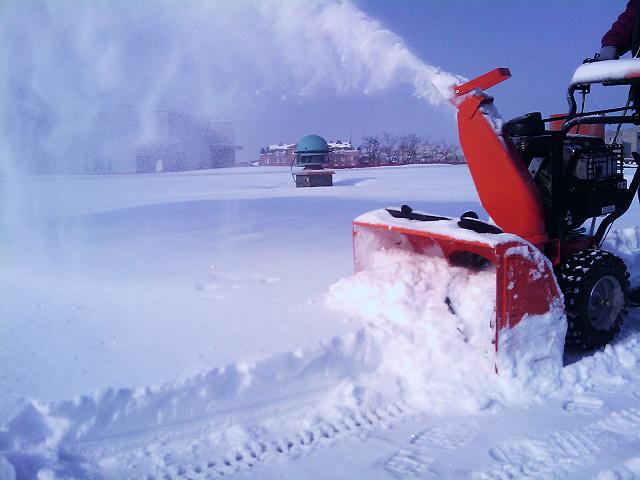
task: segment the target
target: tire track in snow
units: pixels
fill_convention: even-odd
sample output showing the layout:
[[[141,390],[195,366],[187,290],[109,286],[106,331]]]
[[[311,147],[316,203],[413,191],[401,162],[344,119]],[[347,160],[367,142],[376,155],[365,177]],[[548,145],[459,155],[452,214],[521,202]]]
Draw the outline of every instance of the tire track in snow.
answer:
[[[587,395],[575,395],[564,404],[563,408],[567,411],[571,413],[586,415],[593,415],[600,411],[604,405],[604,401],[599,398]]]
[[[525,438],[510,440],[489,449],[489,454],[499,464],[487,470],[471,474],[474,480],[525,479],[538,479],[563,478],[595,460],[598,455],[629,444],[640,443],[640,408],[630,408],[613,412],[602,420],[580,428],[555,431],[543,438]]]
[[[478,421],[455,421],[430,427],[412,436],[409,448],[402,448],[384,462],[384,467],[386,471],[399,478],[415,477],[420,478],[438,478],[438,473],[433,467],[435,450],[450,451],[463,447],[474,441],[480,433],[480,426]]]
[[[406,409],[399,403],[388,403],[384,396],[357,383],[379,367],[381,360],[381,344],[371,332],[361,329],[355,332],[339,335],[326,342],[297,351],[272,355],[253,362],[239,362],[205,371],[192,377],[155,387],[110,389],[96,394],[44,405],[29,401],[0,434],[0,441],[18,451],[20,464],[36,465],[39,470],[47,469],[64,476],[81,466],[96,477],[117,478],[148,477],[148,471],[155,478],[173,478],[208,471],[223,476],[240,469],[252,467],[264,458],[279,458],[320,443],[316,439],[337,437],[395,421]],[[0,454],[12,458],[12,450]],[[330,425],[324,431],[318,424]]]
[[[254,434],[241,439],[220,444],[215,440],[223,434],[215,424],[204,425],[200,423],[192,428],[174,431],[166,430],[158,441],[148,444],[146,434],[140,438],[137,446],[132,445],[131,439],[119,446],[109,441],[101,442],[85,447],[82,455],[100,467],[107,479],[121,477],[159,480],[220,478],[253,468],[263,463],[282,461],[311,453],[347,437],[362,435],[376,428],[388,428],[401,421],[411,414],[411,408],[398,402],[394,402],[361,409],[343,408],[341,415],[334,418],[315,417],[311,426],[284,433],[280,436],[275,432]],[[225,430],[233,432],[235,425],[228,425]]]

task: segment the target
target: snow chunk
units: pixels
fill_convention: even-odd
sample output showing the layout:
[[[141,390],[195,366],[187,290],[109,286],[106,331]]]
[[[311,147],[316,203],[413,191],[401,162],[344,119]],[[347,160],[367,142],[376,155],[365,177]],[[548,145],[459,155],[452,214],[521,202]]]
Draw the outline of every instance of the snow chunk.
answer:
[[[555,304],[550,306],[550,311],[543,315],[525,315],[521,321],[515,327],[501,330],[496,364],[497,364],[504,396],[512,402],[517,403],[528,396],[543,398],[559,388],[561,384],[564,344],[567,328],[567,323],[562,303],[558,300]]]
[[[495,317],[495,273],[492,269],[475,273],[460,267],[451,267],[445,259],[413,254],[398,249],[372,253],[369,268],[331,286],[328,302],[331,307],[366,322],[366,327],[379,341],[383,359],[375,373],[363,381],[370,389],[377,389],[386,378],[391,384],[401,386],[400,391],[384,393],[398,395],[420,406],[443,411],[455,405],[466,411],[477,411],[489,403],[488,397],[461,394],[490,379],[494,374],[493,366],[492,322]]]
[[[627,267],[630,274],[630,281],[632,285],[636,285],[640,284],[640,227],[634,226],[623,229],[610,232],[606,238],[604,244],[604,248],[623,259]]]
[[[438,104],[441,99],[451,100],[454,96],[455,87],[464,83],[468,80],[464,77],[449,73],[438,68],[424,64],[416,69],[414,84],[417,97],[428,99],[432,103]]]

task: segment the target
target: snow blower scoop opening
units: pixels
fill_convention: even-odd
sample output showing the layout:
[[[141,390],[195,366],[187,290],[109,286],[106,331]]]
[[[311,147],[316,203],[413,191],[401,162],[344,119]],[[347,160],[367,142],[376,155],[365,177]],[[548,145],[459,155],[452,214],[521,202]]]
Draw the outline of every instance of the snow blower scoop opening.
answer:
[[[431,334],[424,345],[436,356],[442,355],[457,363],[462,356],[460,349],[472,351],[471,364],[505,375],[517,375],[522,372],[534,373],[530,364],[523,370],[523,363],[532,364],[548,358],[554,369],[561,366],[566,324],[561,299],[551,265],[547,258],[529,243],[514,235],[502,233],[499,229],[470,217],[459,219],[416,213],[404,207],[400,210],[383,209],[367,213],[356,219],[353,224],[354,256],[356,271],[349,288],[343,288],[342,308],[373,322],[387,321],[408,328],[421,323]],[[331,290],[335,302],[340,300],[339,288]]]

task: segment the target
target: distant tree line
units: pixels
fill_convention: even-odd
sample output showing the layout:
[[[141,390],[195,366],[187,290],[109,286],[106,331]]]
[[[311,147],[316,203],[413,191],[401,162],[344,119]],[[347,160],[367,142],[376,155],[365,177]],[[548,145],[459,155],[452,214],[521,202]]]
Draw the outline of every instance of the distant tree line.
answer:
[[[360,162],[372,166],[418,164],[429,164],[438,163],[457,164],[466,163],[458,146],[441,141],[437,142],[426,140],[414,133],[403,135],[398,135],[387,132],[378,135],[364,136],[359,147],[361,154]]]

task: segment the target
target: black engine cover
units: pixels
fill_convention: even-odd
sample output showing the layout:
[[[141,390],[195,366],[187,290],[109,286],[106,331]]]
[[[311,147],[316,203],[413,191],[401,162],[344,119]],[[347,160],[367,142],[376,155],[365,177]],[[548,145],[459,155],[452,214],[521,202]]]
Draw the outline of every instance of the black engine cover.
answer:
[[[503,128],[505,139],[511,138],[532,174],[541,194],[544,205],[547,226],[550,231],[552,225],[559,220],[552,216],[561,214],[565,232],[580,227],[587,219],[612,213],[622,207],[626,198],[626,184],[622,172],[622,151],[620,145],[608,145],[600,138],[578,135],[568,135],[564,142],[562,164],[563,179],[561,195],[564,212],[560,213],[552,208],[552,164],[551,160],[552,138],[550,133],[543,130],[542,134],[528,135],[524,132],[539,132],[541,120],[540,114],[536,112],[507,122]],[[514,135],[517,131],[522,135]]]

